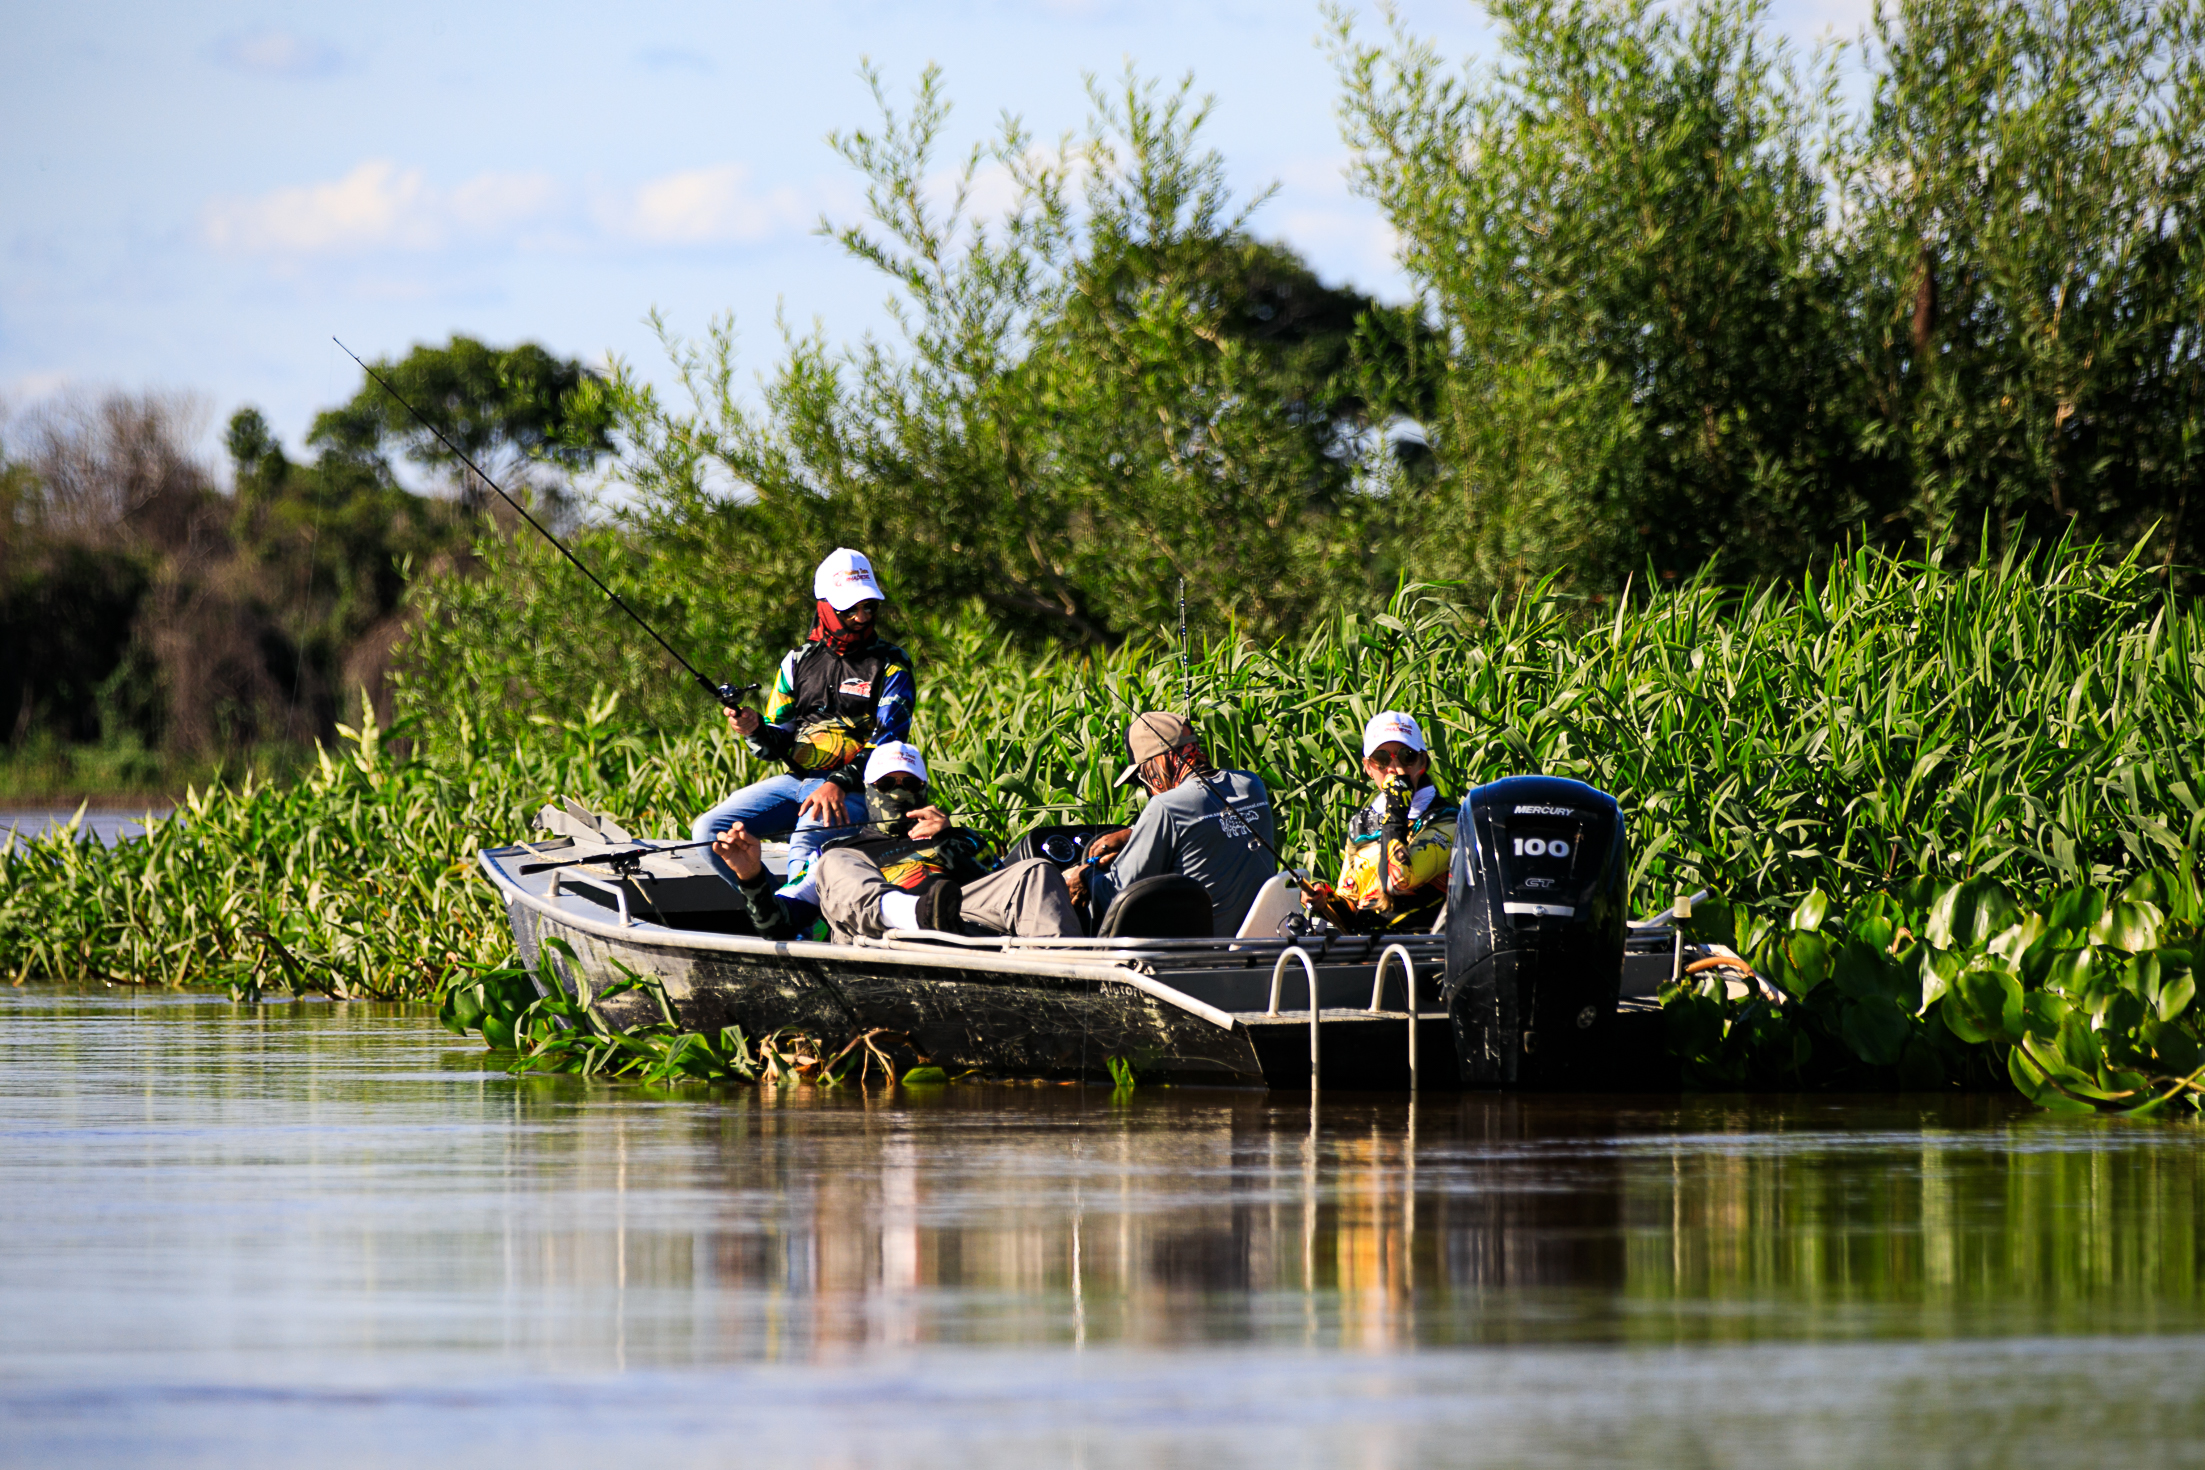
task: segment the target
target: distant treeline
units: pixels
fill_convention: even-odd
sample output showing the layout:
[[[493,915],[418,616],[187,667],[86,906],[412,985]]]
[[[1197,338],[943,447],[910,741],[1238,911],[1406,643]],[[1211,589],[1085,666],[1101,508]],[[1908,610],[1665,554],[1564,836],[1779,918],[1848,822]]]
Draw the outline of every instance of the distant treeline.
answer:
[[[73,784],[67,746],[92,744],[141,759],[90,763],[105,783],[142,787],[179,771],[204,771],[241,751],[304,747],[329,737],[363,694],[387,706],[386,674],[403,626],[409,578],[439,573],[466,576],[476,537],[503,524],[484,517],[481,488],[445,474],[452,495],[419,495],[400,485],[392,460],[402,449],[446,469],[411,440],[381,390],[363,391],[353,402],[318,416],[308,438],[314,459],[294,462],[255,409],[238,410],[225,429],[233,488],[226,494],[187,448],[199,424],[190,400],[121,394],[59,402],[25,416],[0,451],[0,727],[10,752],[10,785]],[[476,458],[557,520],[566,509],[555,467],[589,460],[602,450],[561,409],[582,371],[531,346],[501,351],[461,338],[384,367]],[[558,418],[586,446],[577,452],[542,442],[544,421]]]
[[[874,78],[881,119],[832,141],[865,183],[869,215],[833,238],[884,275],[897,326],[849,347],[795,328],[750,392],[726,320],[696,343],[663,331],[682,388],[669,400],[624,361],[601,379],[530,345],[501,352],[461,338],[383,365],[477,457],[557,512],[568,475],[598,468],[620,491],[575,526],[602,572],[715,667],[751,669],[803,629],[811,564],[836,543],[870,551],[912,627],[974,604],[1013,648],[1112,647],[1171,623],[1181,580],[1202,628],[1284,637],[1343,607],[1377,607],[1403,579],[1457,585],[1467,607],[1539,582],[1592,601],[1707,574],[1727,583],[1786,580],[1853,544],[1955,565],[2051,539],[2129,547],[2184,593],[2205,548],[2205,216],[2205,0],[1901,0],[1848,62],[1866,69],[1865,110],[1840,105],[1838,58],[1787,52],[1754,4],[1486,0],[1497,25],[1492,65],[1459,70],[1401,29],[1373,41],[1336,16],[1331,35],[1353,181],[1397,231],[1417,300],[1391,307],[1320,279],[1287,248],[1261,241],[1260,200],[1233,200],[1195,93],[1124,77],[1092,85],[1092,127],[1051,147],[1009,123],[963,170],[1008,176],[1009,213],[980,219],[940,188],[949,104],[932,70],[904,108]],[[499,536],[478,541],[466,476],[384,396],[370,386],[314,425],[311,463],[290,461],[248,410],[230,425],[237,494],[227,500],[158,433],[159,406],[124,400],[39,421],[10,448],[4,576],[9,653],[0,705],[12,741],[43,727],[85,739],[123,725],[173,746],[322,731],[389,644],[411,566],[414,684],[496,718],[617,688],[649,722],[682,719],[658,665],[568,571]],[[426,501],[399,488],[401,456],[456,493]]]
[[[422,500],[342,460],[295,466],[285,461],[257,412],[244,411],[230,425],[229,442],[238,462],[235,494],[225,494],[187,448],[195,426],[189,401],[120,395],[54,404],[19,424],[0,467],[6,498],[0,521],[0,720],[15,766],[56,745],[91,743],[142,751],[146,759],[106,780],[143,789],[179,760],[194,766],[243,746],[307,743],[333,728],[347,688],[378,683],[396,631],[406,567],[465,546],[448,506]]]

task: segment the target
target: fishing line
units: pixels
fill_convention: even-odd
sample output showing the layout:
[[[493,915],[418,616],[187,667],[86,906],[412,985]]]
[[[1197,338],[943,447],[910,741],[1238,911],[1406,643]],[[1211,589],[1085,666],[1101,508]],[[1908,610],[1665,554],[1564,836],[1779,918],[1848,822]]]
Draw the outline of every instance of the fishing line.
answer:
[[[565,545],[477,465],[440,428],[396,390],[382,375],[333,335],[332,339],[361,369],[437,438],[444,446],[581,572],[602,594],[631,618],[706,691],[728,709],[742,709],[740,696],[760,688],[756,683],[738,688],[711,680],[696,668],[623,599],[592,572]]]

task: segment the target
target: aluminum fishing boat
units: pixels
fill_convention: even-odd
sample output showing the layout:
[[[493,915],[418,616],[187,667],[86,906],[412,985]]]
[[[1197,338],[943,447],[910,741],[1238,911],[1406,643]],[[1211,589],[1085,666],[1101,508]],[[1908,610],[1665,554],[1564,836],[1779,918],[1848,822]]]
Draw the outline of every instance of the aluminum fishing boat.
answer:
[[[537,820],[543,839],[481,851],[480,868],[504,897],[521,957],[617,1025],[656,1015],[644,992],[599,998],[630,973],[657,977],[685,1028],[739,1026],[754,1037],[786,1026],[832,1042],[876,1028],[908,1037],[916,1053],[954,1073],[1105,1080],[1115,1059],[1145,1082],[1392,1090],[1465,1087],[1612,1090],[1666,1086],[1656,989],[1703,952],[1681,943],[1666,914],[1632,924],[1622,916],[1623,824],[1611,798],[1574,782],[1527,776],[1480,787],[1465,800],[1447,907],[1431,933],[1366,935],[1341,932],[1307,918],[1289,874],[1272,879],[1233,938],[1192,937],[1165,900],[1145,916],[1105,915],[1096,938],[1024,939],[896,930],[849,944],[767,940],[750,933],[739,899],[697,848],[637,839],[580,806],[547,807]],[[1094,829],[1052,828],[1028,836],[1020,849],[1072,862]],[[786,849],[768,844],[767,865],[781,870]]]

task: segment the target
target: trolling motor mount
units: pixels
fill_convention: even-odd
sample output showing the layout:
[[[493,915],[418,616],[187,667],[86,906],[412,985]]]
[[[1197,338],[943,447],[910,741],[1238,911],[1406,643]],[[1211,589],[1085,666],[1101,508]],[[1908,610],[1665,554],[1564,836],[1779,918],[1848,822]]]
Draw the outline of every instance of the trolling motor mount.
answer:
[[[1600,1084],[1619,996],[1626,924],[1627,841],[1624,823],[1615,799],[1584,783],[1555,777],[1519,775],[1473,789],[1462,804],[1450,875],[1443,994],[1455,1033],[1461,1079],[1471,1087],[1563,1087]]]

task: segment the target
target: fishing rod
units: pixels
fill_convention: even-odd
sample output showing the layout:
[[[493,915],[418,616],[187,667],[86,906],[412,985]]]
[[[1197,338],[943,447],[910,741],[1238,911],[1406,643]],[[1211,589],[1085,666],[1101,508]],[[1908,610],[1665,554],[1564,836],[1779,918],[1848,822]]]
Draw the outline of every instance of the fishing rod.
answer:
[[[523,864],[516,871],[523,876],[579,865],[598,864],[612,866],[617,873],[633,873],[645,857],[713,846],[717,838],[655,845],[639,845],[560,860]],[[749,834],[763,841],[780,840],[800,832],[820,835],[875,829],[894,836],[906,835],[912,820],[908,815],[881,822],[863,822],[785,829],[773,832]]]
[[[428,417],[416,408],[379,373],[333,335],[332,339],[361,369],[426,428],[467,467],[582,573],[601,593],[631,618],[708,693],[729,710],[743,709],[742,696],[760,689],[759,683],[737,687],[727,683],[715,683],[695,667],[622,598],[604,583],[531,513],[496,483]]]

